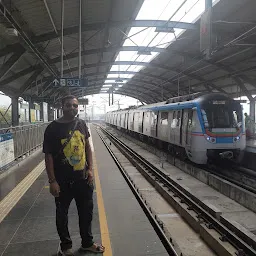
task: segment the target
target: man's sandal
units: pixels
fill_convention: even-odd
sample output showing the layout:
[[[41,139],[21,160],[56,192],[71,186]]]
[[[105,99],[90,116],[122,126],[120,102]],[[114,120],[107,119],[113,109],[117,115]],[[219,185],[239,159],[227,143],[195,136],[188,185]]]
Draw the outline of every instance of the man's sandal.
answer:
[[[87,251],[97,253],[103,253],[105,251],[105,247],[100,244],[96,243],[95,243],[90,247],[86,247],[88,248],[81,247],[80,249],[83,251]]]

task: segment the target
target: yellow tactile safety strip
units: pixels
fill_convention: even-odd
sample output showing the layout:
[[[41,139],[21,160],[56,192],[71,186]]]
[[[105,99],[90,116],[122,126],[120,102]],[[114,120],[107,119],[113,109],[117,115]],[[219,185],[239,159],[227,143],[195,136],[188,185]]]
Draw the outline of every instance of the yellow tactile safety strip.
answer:
[[[100,182],[97,165],[96,161],[96,157],[94,151],[93,153],[93,159],[94,173],[96,189],[97,198],[99,217],[100,225],[101,237],[103,246],[105,246],[105,252],[102,254],[105,256],[112,256],[112,251],[110,239],[110,236],[108,228],[106,214],[104,204],[101,187]]]
[[[44,170],[45,169],[45,165],[44,161],[42,161],[22,180],[1,202],[0,203],[0,224],[2,221],[17,203],[26,192],[31,186],[34,182]]]

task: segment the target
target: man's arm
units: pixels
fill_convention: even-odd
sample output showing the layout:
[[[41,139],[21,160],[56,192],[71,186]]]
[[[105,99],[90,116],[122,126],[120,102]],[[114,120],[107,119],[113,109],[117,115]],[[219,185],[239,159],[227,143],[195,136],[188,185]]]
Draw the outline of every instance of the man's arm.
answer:
[[[86,158],[89,170],[92,170],[93,163],[92,160],[92,152],[89,140],[87,138],[86,143]]]
[[[49,179],[50,187],[50,193],[55,197],[59,197],[60,188],[58,183],[57,182],[55,178],[54,172],[54,168],[53,159],[52,155],[48,153],[46,153],[45,156],[45,162],[47,174]]]
[[[86,157],[88,168],[89,169],[88,172],[88,183],[91,183],[93,180],[93,175],[92,168],[93,164],[92,157],[92,152],[89,140],[87,138],[86,140],[86,144],[85,148],[86,152]]]
[[[46,170],[48,177],[50,185],[50,192],[53,196],[57,197],[59,196],[60,188],[57,182],[56,181],[54,171],[54,165],[52,153],[53,152],[52,148],[53,142],[50,130],[48,126],[47,128],[44,135],[43,150],[43,151],[45,154],[45,162]]]
[[[47,153],[45,155],[45,161],[46,169],[49,181],[50,182],[51,182],[55,181],[54,168],[53,162],[53,158],[51,154]]]

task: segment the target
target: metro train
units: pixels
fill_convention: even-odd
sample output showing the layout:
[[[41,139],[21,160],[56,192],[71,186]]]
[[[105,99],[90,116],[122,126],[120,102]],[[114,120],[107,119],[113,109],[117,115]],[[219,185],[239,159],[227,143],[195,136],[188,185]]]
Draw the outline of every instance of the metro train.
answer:
[[[157,144],[171,152],[187,158],[194,163],[203,165],[218,159],[231,159],[236,162],[241,162],[246,144],[245,127],[241,104],[222,93],[198,94],[191,95],[172,98],[164,102],[136,107],[123,110],[108,112],[105,118],[106,123],[116,128],[135,135],[144,140],[146,139],[153,145]]]

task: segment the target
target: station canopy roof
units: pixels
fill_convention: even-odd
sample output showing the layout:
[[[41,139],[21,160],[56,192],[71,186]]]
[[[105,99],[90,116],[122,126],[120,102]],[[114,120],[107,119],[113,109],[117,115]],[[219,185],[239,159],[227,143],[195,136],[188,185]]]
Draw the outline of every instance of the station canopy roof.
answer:
[[[38,102],[45,101],[51,102],[55,101],[67,93],[71,93],[79,97],[92,94],[112,92],[133,97],[145,103],[152,103],[162,101],[175,96],[198,92],[222,92],[234,97],[246,96],[251,100],[252,94],[256,94],[255,72],[256,66],[256,24],[255,20],[256,0],[213,0],[212,19],[212,39],[213,45],[210,58],[206,58],[200,51],[200,19],[205,10],[205,0],[98,0],[81,0],[82,25],[81,30],[81,77],[89,82],[84,88],[57,88],[53,86],[53,80],[61,78],[61,40],[62,0],[1,0],[0,5],[0,90],[12,97],[21,96],[27,100],[31,99]],[[79,78],[79,20],[80,0],[64,0],[64,32],[63,77],[70,78]]]

